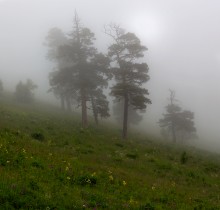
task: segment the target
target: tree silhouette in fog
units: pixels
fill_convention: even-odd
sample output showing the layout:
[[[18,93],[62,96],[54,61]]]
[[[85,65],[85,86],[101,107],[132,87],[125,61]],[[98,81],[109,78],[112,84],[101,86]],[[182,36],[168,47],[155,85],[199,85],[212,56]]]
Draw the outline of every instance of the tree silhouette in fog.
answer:
[[[151,104],[151,100],[146,96],[149,95],[148,90],[142,87],[142,85],[147,82],[150,78],[148,74],[148,64],[137,60],[144,57],[144,52],[148,49],[142,45],[138,37],[134,33],[126,32],[120,27],[116,25],[110,25],[105,28],[105,33],[112,38],[113,42],[108,49],[108,54],[111,59],[112,67],[112,73],[116,82],[111,89],[111,93],[118,101],[123,100],[124,104],[123,113],[123,129],[122,136],[124,139],[127,138],[128,123],[129,111],[129,107],[139,110],[146,110],[147,104]]]
[[[159,123],[160,127],[165,128],[167,129],[168,133],[171,133],[173,142],[176,143],[178,139],[183,141],[192,137],[195,136],[196,130],[194,123],[194,113],[190,111],[186,110],[182,110],[182,108],[176,103],[177,101],[175,97],[175,92],[172,90],[170,90],[169,104],[166,107],[166,112],[167,113],[163,114],[163,118],[159,120]],[[165,132],[164,129],[163,132]]]
[[[55,55],[56,60],[59,60],[60,65],[58,71],[50,73],[50,83],[53,91],[58,94],[63,93],[75,99],[81,108],[82,122],[82,127],[84,128],[88,126],[88,120],[87,111],[90,105],[91,105],[97,123],[98,116],[105,117],[109,116],[108,111],[108,102],[102,91],[103,87],[104,88],[108,86],[106,72],[108,69],[109,63],[109,59],[104,55],[98,52],[94,45],[95,37],[94,33],[88,28],[82,26],[81,22],[76,12],[73,22],[73,30],[65,40],[64,44],[59,45],[55,54],[53,50],[50,54]]]
[[[21,81],[17,84],[15,92],[15,96],[17,101],[20,102],[25,103],[29,103],[33,101],[34,97],[34,93],[33,92],[35,88],[36,90],[37,86],[37,85],[33,83],[33,81],[29,79],[27,79],[26,83],[24,83]]]
[[[69,72],[63,71],[62,68],[66,65],[67,61],[60,56],[59,55],[59,48],[64,45],[67,44],[68,41],[64,33],[61,29],[57,28],[54,28],[50,29],[46,38],[46,45],[49,49],[48,48],[47,58],[52,61],[56,63],[56,67],[55,67],[54,71],[49,74],[49,81],[51,88],[48,90],[54,93],[56,97],[60,98],[61,102],[61,107],[64,111],[66,106],[68,111],[71,111],[71,103],[72,95],[69,84],[66,80],[68,80],[70,76]]]

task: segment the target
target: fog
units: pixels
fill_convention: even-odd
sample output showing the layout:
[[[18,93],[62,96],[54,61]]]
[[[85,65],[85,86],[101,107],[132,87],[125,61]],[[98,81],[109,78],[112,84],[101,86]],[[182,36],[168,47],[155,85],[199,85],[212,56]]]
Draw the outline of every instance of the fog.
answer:
[[[13,91],[19,80],[25,80],[30,77],[38,86],[36,97],[50,100],[54,98],[52,94],[46,93],[49,88],[48,75],[54,65],[46,59],[47,48],[44,44],[49,28],[57,27],[68,33],[72,28],[72,21],[76,9],[84,26],[88,27],[95,33],[99,50],[106,54],[110,40],[103,32],[103,26],[112,22],[117,23],[127,31],[134,32],[148,48],[145,58],[149,66],[150,81],[145,85],[149,90],[152,103],[147,109],[144,120],[139,127],[150,133],[159,134],[159,126],[157,122],[165,111],[164,107],[168,103],[169,89],[175,90],[178,103],[185,109],[189,109],[195,113],[195,123],[199,138],[197,144],[212,148],[217,150],[220,145],[220,136],[219,132],[220,118],[219,110],[220,104],[219,85],[220,75],[220,12],[220,2],[216,0],[209,1],[205,0],[135,0],[122,0],[118,1],[112,0],[31,0],[0,0],[0,70],[4,88]]]

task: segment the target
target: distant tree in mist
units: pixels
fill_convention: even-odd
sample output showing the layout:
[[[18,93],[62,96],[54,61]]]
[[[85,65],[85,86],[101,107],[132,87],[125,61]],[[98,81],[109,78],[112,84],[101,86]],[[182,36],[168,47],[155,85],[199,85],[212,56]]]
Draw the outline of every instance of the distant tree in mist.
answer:
[[[65,40],[64,44],[58,45],[57,49],[57,43],[51,46],[56,46],[57,50],[49,51],[49,54],[56,58],[59,64],[58,70],[50,74],[50,78],[51,90],[60,96],[67,95],[76,101],[81,108],[82,120],[82,127],[88,127],[88,122],[87,110],[91,104],[95,118],[97,123],[98,116],[104,117],[108,117],[108,104],[107,100],[102,91],[103,88],[107,87],[107,72],[109,64],[109,58],[98,52],[94,45],[95,37],[94,33],[91,32],[89,28],[83,27],[76,13],[73,22],[73,30]],[[63,36],[59,35],[54,37],[61,37]]]
[[[171,133],[173,142],[176,143],[177,139],[183,141],[190,138],[194,137],[196,133],[196,129],[194,123],[194,113],[190,111],[186,110],[182,110],[182,108],[176,103],[175,92],[172,90],[170,90],[170,94],[169,103],[166,107],[166,112],[167,113],[163,114],[163,118],[159,120],[159,124],[162,129],[163,127],[163,135],[167,131],[167,133]],[[165,131],[164,128],[168,129]]]
[[[3,83],[1,79],[0,82],[0,95],[2,95],[4,90],[3,85]]]
[[[33,101],[34,97],[34,93],[33,92],[37,87],[36,83],[35,85],[32,80],[29,79],[25,82],[27,83],[24,83],[21,81],[17,84],[15,92],[15,97],[18,102],[27,103],[29,103]]]
[[[72,94],[70,89],[69,84],[66,80],[69,80],[70,74],[71,73],[64,70],[62,69],[67,65],[67,61],[63,59],[64,58],[60,56],[59,50],[60,52],[60,47],[66,44],[67,44],[68,40],[62,30],[58,28],[54,28],[50,29],[46,38],[46,42],[45,44],[48,48],[47,58],[52,61],[55,62],[56,66],[54,70],[54,71],[49,74],[49,82],[51,87],[48,92],[53,92],[56,97],[60,98],[61,102],[61,107],[64,111],[66,109],[71,112],[71,104]]]
[[[151,100],[146,96],[149,95],[148,90],[142,87],[143,84],[147,82],[150,78],[148,74],[148,65],[144,62],[140,62],[137,60],[144,57],[144,52],[148,49],[142,45],[138,37],[133,33],[125,32],[123,29],[116,25],[111,25],[105,28],[105,33],[112,38],[113,42],[108,49],[108,54],[111,59],[112,69],[112,73],[116,82],[116,83],[111,89],[111,95],[115,97],[118,101],[123,100],[124,103],[123,108],[123,129],[122,136],[124,139],[127,138],[128,123],[129,113],[129,107],[138,110],[146,110],[147,104],[151,104]]]
[[[51,87],[49,90],[49,92],[53,92],[56,97],[60,98],[61,102],[61,106],[62,110],[66,110],[70,112],[71,112],[71,102],[75,100],[74,95],[70,86],[71,82],[70,80],[71,78],[71,72],[64,69],[62,69],[60,70],[54,71],[49,74],[49,83]]]

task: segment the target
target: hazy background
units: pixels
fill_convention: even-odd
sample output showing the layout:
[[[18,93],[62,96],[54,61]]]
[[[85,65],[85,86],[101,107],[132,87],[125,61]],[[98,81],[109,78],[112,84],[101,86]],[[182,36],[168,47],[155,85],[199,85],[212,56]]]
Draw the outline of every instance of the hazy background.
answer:
[[[195,122],[200,140],[197,142],[205,142],[217,150],[216,143],[220,147],[220,136],[219,132],[220,118],[220,70],[220,1],[216,0],[133,0],[13,0],[0,0],[0,76],[6,89],[13,90],[19,80],[30,78],[39,86],[36,95],[45,99],[52,99],[52,94],[46,93],[49,88],[48,81],[48,75],[54,65],[45,59],[47,49],[43,44],[49,29],[57,26],[67,33],[72,29],[72,20],[76,9],[84,25],[92,30],[96,35],[98,48],[105,53],[110,39],[103,33],[103,26],[111,22],[117,22],[128,31],[134,32],[149,49],[145,56],[149,66],[151,80],[145,85],[149,89],[152,105],[148,107],[145,118],[140,127],[149,132],[159,133],[157,122],[164,111],[164,106],[168,103],[169,88],[174,89],[179,103],[184,108],[195,112]]]

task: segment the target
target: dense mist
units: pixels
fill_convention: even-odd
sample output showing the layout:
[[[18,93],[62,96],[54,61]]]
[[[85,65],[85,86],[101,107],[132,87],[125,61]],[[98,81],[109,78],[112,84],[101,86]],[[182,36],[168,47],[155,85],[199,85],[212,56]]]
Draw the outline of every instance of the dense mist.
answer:
[[[187,0],[166,0],[136,0],[107,1],[95,0],[91,1],[85,0],[0,0],[0,77],[6,90],[14,91],[19,81],[25,81],[30,78],[38,87],[35,91],[35,97],[59,104],[52,93],[48,93],[49,87],[48,74],[53,71],[54,63],[46,58],[48,49],[44,42],[50,28],[59,27],[66,35],[72,30],[74,14],[76,10],[84,27],[90,28],[95,34],[97,47],[100,52],[106,53],[112,41],[104,32],[104,26],[111,23],[116,23],[129,32],[135,33],[148,49],[145,53],[144,61],[148,62],[150,80],[144,85],[149,91],[152,104],[148,105],[142,121],[137,128],[145,132],[160,136],[160,128],[158,122],[165,110],[169,96],[169,89],[175,90],[177,102],[183,109],[190,110],[195,113],[195,124],[197,131],[198,139],[194,140],[194,144],[217,151],[220,144],[219,126],[220,122],[219,112],[220,98],[218,94],[220,73],[220,27],[219,23],[220,15],[220,2],[216,0],[212,1],[198,0],[193,1]]]

